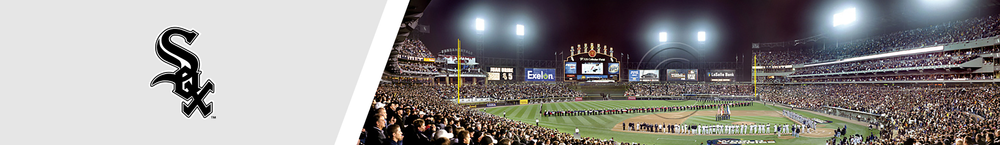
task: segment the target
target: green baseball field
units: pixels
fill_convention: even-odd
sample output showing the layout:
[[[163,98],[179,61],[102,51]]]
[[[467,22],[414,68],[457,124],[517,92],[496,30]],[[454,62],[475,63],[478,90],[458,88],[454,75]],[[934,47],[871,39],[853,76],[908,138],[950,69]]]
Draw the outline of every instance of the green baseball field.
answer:
[[[572,134],[575,128],[579,128],[582,137],[592,137],[606,140],[613,137],[616,142],[631,142],[647,144],[671,145],[676,144],[700,144],[712,139],[731,138],[746,140],[774,140],[776,145],[824,144],[826,140],[832,138],[832,130],[847,125],[849,135],[858,134],[867,136],[871,133],[878,134],[877,130],[869,130],[867,126],[848,122],[820,115],[798,110],[793,111],[805,117],[833,121],[833,123],[820,124],[819,129],[808,135],[802,134],[797,139],[783,134],[781,138],[776,135],[677,135],[631,131],[623,131],[622,122],[643,122],[661,124],[673,124],[677,123],[711,125],[741,123],[764,124],[795,124],[792,120],[780,115],[781,107],[754,103],[754,106],[736,107],[731,108],[732,115],[731,120],[715,121],[714,115],[718,109],[704,109],[696,111],[633,113],[606,115],[558,116],[545,117],[539,114],[540,108],[539,104],[485,108],[476,109],[500,116],[506,113],[507,118],[535,125],[535,118],[539,119],[541,126],[556,129],[562,132]],[[619,101],[595,101],[552,103],[544,104],[541,109],[548,111],[557,111],[618,108],[675,106],[713,104],[696,101],[668,101],[656,100],[628,101],[623,100]]]

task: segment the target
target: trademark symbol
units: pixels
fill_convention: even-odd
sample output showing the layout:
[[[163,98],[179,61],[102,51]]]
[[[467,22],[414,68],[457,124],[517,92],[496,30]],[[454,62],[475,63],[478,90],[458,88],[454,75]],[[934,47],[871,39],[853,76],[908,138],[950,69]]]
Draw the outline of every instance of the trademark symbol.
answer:
[[[212,119],[217,119],[217,117],[215,116],[211,116]]]

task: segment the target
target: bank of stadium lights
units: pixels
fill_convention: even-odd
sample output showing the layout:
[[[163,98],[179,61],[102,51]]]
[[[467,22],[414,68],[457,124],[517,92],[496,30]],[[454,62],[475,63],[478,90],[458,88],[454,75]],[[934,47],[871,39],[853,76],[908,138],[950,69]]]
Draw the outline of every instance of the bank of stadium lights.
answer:
[[[667,33],[665,32],[660,32],[659,35],[659,40],[662,44],[662,42],[666,42],[667,40]]]
[[[481,18],[476,18],[476,30],[481,32],[485,30],[485,20]]]
[[[517,25],[516,26],[516,34],[519,36],[524,36],[524,26],[520,24],[519,24]]]
[[[856,19],[856,8],[852,7],[847,9],[846,9],[839,13],[834,14],[833,19],[833,26],[835,27],[848,24],[855,21]]]
[[[706,32],[702,31],[700,31],[697,33],[698,39],[699,40],[697,41],[702,42],[706,41]]]

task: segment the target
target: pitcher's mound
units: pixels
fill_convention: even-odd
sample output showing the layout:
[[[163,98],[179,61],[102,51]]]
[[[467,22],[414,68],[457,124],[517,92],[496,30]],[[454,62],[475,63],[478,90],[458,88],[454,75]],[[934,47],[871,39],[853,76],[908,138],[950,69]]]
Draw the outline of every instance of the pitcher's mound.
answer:
[[[738,122],[734,122],[731,124],[738,125],[753,125],[756,123],[752,122],[747,122],[742,121]]]
[[[795,137],[791,135],[786,135],[788,136],[784,135],[777,138],[782,139],[791,139],[795,138]]]

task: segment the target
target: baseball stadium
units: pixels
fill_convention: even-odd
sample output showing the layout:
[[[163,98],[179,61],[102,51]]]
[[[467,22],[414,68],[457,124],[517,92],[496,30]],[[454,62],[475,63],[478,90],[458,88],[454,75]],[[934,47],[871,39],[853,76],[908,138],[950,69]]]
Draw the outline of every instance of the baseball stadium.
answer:
[[[411,0],[405,12],[383,73],[358,139],[358,144],[371,145],[634,145],[797,145],[1000,144],[998,122],[1000,66],[1000,3],[995,0],[967,1],[902,0],[896,1],[678,1],[537,1],[521,0],[497,1]]]

